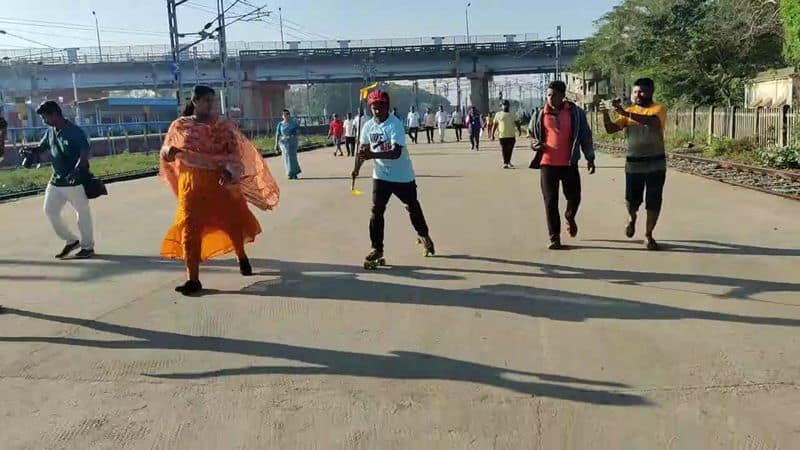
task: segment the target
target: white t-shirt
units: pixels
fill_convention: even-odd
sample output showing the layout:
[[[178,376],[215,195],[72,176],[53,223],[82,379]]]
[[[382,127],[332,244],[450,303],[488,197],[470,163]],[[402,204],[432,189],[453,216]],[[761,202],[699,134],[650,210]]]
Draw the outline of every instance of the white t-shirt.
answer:
[[[420,117],[418,113],[416,112],[409,112],[407,118],[407,124],[409,128],[419,128],[420,124]]]
[[[347,137],[356,137],[356,123],[355,119],[348,119],[344,121],[344,136]]]
[[[435,118],[437,123],[441,125],[441,124],[445,124],[447,123],[449,118],[447,113],[443,111],[437,111]]]
[[[436,116],[432,113],[426,113],[424,119],[426,128],[427,127],[435,127],[436,125]]]
[[[456,110],[457,111],[453,111],[452,116],[452,123],[455,125],[462,125],[463,123],[462,117],[460,112]]]
[[[371,152],[376,153],[389,152],[397,145],[401,146],[402,150],[400,158],[394,160],[388,159],[373,159],[374,165],[373,178],[390,182],[407,183],[415,180],[415,175],[406,144],[406,136],[403,122],[390,113],[387,120],[379,124],[375,118],[368,121],[364,124],[359,144],[369,144]]]

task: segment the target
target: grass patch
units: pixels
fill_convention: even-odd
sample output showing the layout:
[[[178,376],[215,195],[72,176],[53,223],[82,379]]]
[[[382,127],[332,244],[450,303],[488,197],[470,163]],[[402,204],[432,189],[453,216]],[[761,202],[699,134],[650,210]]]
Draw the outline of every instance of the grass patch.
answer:
[[[141,152],[131,153],[127,152],[109,156],[91,158],[91,170],[94,175],[101,177],[116,175],[124,173],[159,168],[159,152]],[[32,189],[45,186],[50,180],[52,173],[52,169],[48,164],[41,167],[32,169],[14,168],[0,170],[0,193]],[[274,137],[261,137],[253,140],[254,145],[263,153],[272,154],[274,150]],[[330,143],[326,136],[318,135],[300,136],[300,146],[303,147],[320,144]]]

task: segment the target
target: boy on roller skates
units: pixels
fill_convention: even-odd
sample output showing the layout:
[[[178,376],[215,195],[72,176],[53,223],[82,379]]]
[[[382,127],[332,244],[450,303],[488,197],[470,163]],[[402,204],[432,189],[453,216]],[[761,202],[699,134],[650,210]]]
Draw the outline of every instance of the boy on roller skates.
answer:
[[[369,227],[372,250],[365,260],[364,268],[372,269],[385,264],[384,253],[384,213],[391,196],[394,195],[406,205],[413,226],[419,236],[418,243],[424,247],[426,256],[434,255],[434,248],[422,209],[417,197],[417,189],[413,167],[406,144],[404,124],[396,117],[389,114],[390,100],[388,93],[376,90],[369,94],[368,102],[374,117],[365,123],[361,133],[358,161],[352,177],[357,177],[363,161],[374,159],[373,184],[373,204]]]

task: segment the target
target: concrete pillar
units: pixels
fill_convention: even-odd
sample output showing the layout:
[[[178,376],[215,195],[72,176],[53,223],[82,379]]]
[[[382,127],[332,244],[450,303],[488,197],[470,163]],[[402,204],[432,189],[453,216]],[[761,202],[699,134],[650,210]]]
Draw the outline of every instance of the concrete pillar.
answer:
[[[257,118],[270,118],[279,117],[286,104],[285,99],[285,94],[289,89],[288,84],[279,84],[259,82],[249,82],[243,82],[242,90],[241,107],[243,117],[248,119]]]
[[[484,114],[488,113],[489,109],[489,77],[484,75],[479,75],[477,76],[470,76],[470,100],[471,106],[476,106],[481,113]]]

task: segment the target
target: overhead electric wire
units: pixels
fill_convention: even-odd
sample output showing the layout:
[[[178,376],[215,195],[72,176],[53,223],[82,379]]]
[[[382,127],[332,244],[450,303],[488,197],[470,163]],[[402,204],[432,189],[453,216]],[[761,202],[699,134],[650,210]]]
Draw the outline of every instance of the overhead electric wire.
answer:
[[[0,24],[18,25],[31,27],[65,29],[72,29],[86,31],[94,31],[96,26],[87,24],[86,25],[73,23],[51,21],[47,21],[31,19],[20,19],[0,17]],[[131,29],[127,28],[104,27],[100,27],[100,31],[111,33],[124,34],[134,34],[160,36],[167,34],[167,33],[148,30]]]

